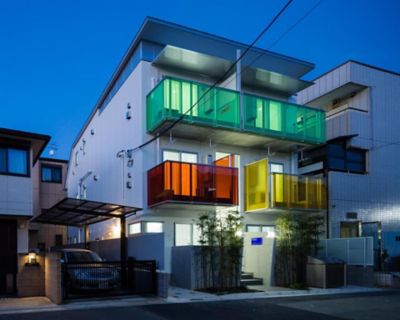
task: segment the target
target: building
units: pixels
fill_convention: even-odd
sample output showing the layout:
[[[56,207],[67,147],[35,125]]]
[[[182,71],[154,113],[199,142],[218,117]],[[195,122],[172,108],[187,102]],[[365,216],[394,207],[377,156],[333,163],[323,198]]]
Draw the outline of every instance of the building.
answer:
[[[48,209],[67,196],[65,185],[68,163],[68,161],[64,160],[40,157],[38,163],[34,167],[32,172],[33,178],[33,185],[34,199],[33,204],[34,212],[34,216],[41,214],[43,209]],[[29,223],[29,249],[37,249],[40,251],[48,251],[51,247],[60,246],[67,243],[67,228],[64,226],[33,223]]]
[[[63,187],[56,187],[54,183],[63,185],[59,178],[60,172],[48,174],[48,168],[59,167],[55,163],[60,163],[62,168],[61,176],[65,178],[66,170],[66,163],[51,159],[38,158],[50,140],[50,136],[40,134],[0,128],[0,236],[1,240],[0,255],[0,294],[17,294],[21,296],[43,294],[44,284],[38,282],[33,273],[44,273],[43,264],[35,269],[29,268],[25,265],[28,261],[28,255],[31,250],[36,250],[42,246],[42,250],[66,241],[66,229],[58,227],[34,226],[28,222],[34,215],[39,214],[40,209],[51,205],[60,197],[65,197],[66,192]]]
[[[210,213],[222,214],[230,210],[239,211],[244,217],[245,232],[261,232],[267,237],[274,237],[274,222],[282,212],[323,213],[325,209],[325,179],[297,175],[297,152],[305,148],[325,144],[325,111],[293,103],[291,96],[312,84],[300,78],[315,67],[311,63],[257,48],[252,48],[238,64],[234,65],[237,56],[248,47],[244,44],[153,18],[147,17],[72,147],[67,183],[68,196],[127,205],[144,209],[128,219],[128,233],[131,238],[143,234],[164,233],[160,267],[169,273],[171,264],[171,247],[196,244],[198,239],[196,220],[200,215]],[[119,226],[112,223],[90,227],[89,234],[91,240],[109,239]],[[154,253],[148,250],[135,257],[151,259]],[[215,88],[210,86],[219,79],[219,83]]]
[[[323,108],[326,112],[327,144],[302,152],[299,157],[300,172],[326,175],[329,183],[329,237],[346,237],[373,236],[375,240],[375,257],[377,267],[382,263],[381,254],[386,250],[390,258],[400,256],[400,200],[398,186],[400,151],[398,121],[400,114],[398,103],[400,96],[400,74],[354,61],[349,61],[316,78],[313,85],[301,91],[296,98],[298,102]]]

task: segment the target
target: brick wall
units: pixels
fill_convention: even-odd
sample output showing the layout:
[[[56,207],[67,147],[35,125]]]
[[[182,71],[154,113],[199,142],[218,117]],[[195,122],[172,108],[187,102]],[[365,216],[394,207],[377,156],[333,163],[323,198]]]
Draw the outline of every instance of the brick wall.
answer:
[[[18,296],[21,297],[44,296],[45,292],[45,257],[37,255],[37,265],[26,265],[27,259],[27,255],[23,254],[18,256],[18,263],[17,286]]]

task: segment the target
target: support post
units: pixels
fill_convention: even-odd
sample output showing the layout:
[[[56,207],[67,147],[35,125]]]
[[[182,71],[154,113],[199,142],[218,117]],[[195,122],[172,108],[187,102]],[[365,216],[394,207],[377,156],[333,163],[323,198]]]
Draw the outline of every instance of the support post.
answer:
[[[85,224],[84,227],[84,245],[85,249],[89,249],[89,243],[88,245],[89,239],[89,230],[88,225]]]
[[[120,220],[120,252],[121,272],[121,283],[122,287],[126,287],[127,271],[126,265],[127,263],[127,248],[126,227],[126,217],[121,215]]]

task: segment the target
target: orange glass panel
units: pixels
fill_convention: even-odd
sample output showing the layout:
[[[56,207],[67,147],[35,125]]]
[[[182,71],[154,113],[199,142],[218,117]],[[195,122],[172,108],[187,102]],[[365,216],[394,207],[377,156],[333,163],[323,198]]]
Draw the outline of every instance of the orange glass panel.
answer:
[[[237,205],[238,197],[238,168],[233,168],[209,165],[175,162],[177,161],[166,161],[148,171],[148,203],[150,206],[161,202],[172,201],[193,202],[207,204]]]

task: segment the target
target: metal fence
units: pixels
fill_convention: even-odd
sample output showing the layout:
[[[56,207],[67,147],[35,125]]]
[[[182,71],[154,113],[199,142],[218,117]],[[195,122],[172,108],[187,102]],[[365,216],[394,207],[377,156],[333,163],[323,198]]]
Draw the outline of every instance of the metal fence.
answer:
[[[359,237],[357,238],[342,238],[324,239],[320,241],[320,256],[337,258],[345,261],[347,265],[374,266],[374,254],[373,237]]]
[[[118,261],[109,262],[107,261],[96,262],[62,263],[62,279],[63,299],[83,298],[94,296],[124,295],[129,294],[156,294],[157,289],[156,276],[156,261],[137,261],[133,260],[124,262]]]

